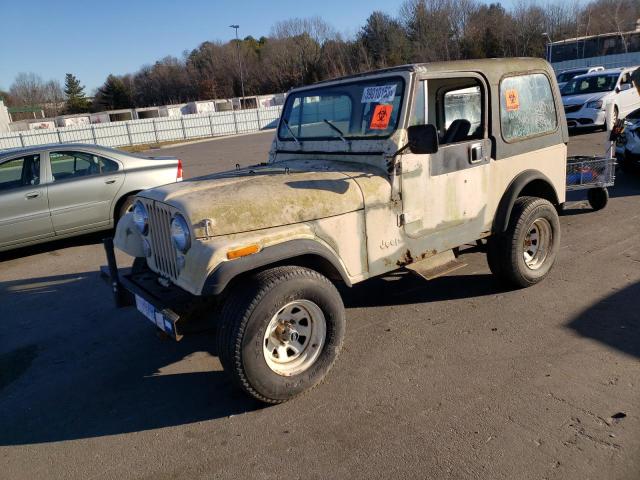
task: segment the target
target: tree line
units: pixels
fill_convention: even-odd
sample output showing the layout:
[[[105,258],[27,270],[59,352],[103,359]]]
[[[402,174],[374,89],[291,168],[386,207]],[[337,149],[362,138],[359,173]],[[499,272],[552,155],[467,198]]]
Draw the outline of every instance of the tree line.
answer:
[[[207,41],[178,58],[167,56],[132,73],[121,75],[111,74],[94,94],[92,102],[87,101],[82,86],[73,75],[67,74],[64,90],[56,80],[44,81],[35,74],[20,73],[8,92],[0,92],[9,105],[59,105],[67,114],[82,111],[151,106],[241,96],[241,71],[246,96],[286,91],[294,87],[329,78],[406,63],[464,59],[522,56],[544,57],[546,42],[594,34],[634,30],[640,13],[640,0],[596,0],[583,4],[575,0],[519,0],[507,9],[499,3],[485,3],[479,0],[406,0],[395,16],[375,10],[353,38],[345,38],[322,18],[293,18],[275,23],[269,36],[256,39],[250,36],[238,41],[220,42]]]

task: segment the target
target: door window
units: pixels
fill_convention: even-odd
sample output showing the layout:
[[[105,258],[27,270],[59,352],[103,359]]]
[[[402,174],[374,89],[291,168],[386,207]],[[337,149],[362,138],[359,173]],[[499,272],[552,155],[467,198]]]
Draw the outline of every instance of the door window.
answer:
[[[443,102],[444,106],[444,125],[447,130],[455,120],[467,120],[471,125],[470,132],[475,132],[481,126],[482,114],[482,103],[480,87],[476,86],[462,89],[451,90],[445,93]]]
[[[0,191],[5,191],[23,187],[39,185],[40,181],[40,155],[36,154],[13,159],[0,163]]]
[[[50,152],[49,156],[53,178],[54,181],[59,181],[103,174],[112,173],[118,170],[118,166],[117,162],[95,155],[85,152],[63,151],[57,152]]]
[[[429,90],[436,92],[430,99],[429,111],[435,112],[435,122],[440,135],[440,145],[446,145],[480,139],[484,138],[484,126],[483,91],[479,81],[471,78],[451,78],[447,79],[435,79],[430,81]]]

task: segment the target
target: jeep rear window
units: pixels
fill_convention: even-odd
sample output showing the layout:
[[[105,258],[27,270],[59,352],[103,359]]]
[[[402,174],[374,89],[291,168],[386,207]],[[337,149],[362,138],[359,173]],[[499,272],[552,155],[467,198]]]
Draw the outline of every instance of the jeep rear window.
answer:
[[[549,80],[546,75],[539,73],[505,77],[500,84],[500,112],[502,135],[505,141],[511,142],[542,135],[553,132],[557,129],[557,114],[554,99]]]
[[[290,94],[285,105],[278,133],[279,139],[294,141],[294,137],[299,140],[334,140],[341,141],[341,136],[345,139],[363,139],[386,138],[397,129],[404,91],[404,79],[394,77],[373,80],[363,80],[312,89]]]

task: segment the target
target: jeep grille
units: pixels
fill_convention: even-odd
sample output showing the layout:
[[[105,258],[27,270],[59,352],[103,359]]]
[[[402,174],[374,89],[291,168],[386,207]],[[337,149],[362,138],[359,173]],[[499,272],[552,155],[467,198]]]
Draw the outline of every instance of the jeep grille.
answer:
[[[148,239],[150,243],[152,252],[148,262],[150,268],[157,273],[176,282],[179,273],[177,265],[177,254],[171,239],[170,224],[172,218],[173,212],[171,208],[164,204],[145,199],[141,199],[147,210],[149,218],[148,222],[149,226]]]

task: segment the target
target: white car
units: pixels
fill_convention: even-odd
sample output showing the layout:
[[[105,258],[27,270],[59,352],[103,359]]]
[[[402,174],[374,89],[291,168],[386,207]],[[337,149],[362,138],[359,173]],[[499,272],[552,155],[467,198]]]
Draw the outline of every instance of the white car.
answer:
[[[606,129],[613,125],[618,118],[624,118],[631,112],[640,107],[640,96],[637,89],[632,86],[631,75],[636,68],[620,68],[599,71],[577,76],[566,84],[561,90],[568,128],[585,128],[602,127]]]
[[[595,66],[593,67],[586,67],[576,68],[565,70],[557,74],[557,80],[559,88],[565,87],[563,86],[577,76],[585,74],[604,70],[604,66]]]

